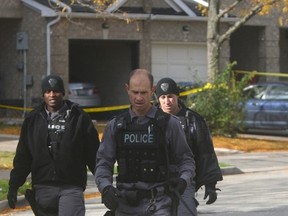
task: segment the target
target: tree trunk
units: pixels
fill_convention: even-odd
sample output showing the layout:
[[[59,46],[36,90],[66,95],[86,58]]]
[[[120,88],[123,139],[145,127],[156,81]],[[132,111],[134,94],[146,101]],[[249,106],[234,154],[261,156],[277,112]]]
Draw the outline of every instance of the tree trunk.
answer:
[[[219,22],[218,18],[219,10],[219,1],[221,0],[209,0],[209,7],[207,25],[207,57],[208,77],[208,82],[214,83],[213,82],[215,78],[215,77],[219,72],[219,59],[220,53],[219,46],[220,48],[219,39]]]

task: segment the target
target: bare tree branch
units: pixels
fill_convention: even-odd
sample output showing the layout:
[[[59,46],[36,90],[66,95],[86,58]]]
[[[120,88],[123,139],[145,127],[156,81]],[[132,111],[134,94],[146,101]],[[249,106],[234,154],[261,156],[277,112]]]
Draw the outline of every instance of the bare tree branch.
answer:
[[[220,45],[227,39],[229,38],[234,31],[238,29],[238,28],[249,20],[256,15],[262,10],[265,5],[271,5],[282,0],[271,0],[270,2],[263,4],[265,3],[260,3],[254,6],[249,13],[248,13],[238,21],[225,32],[225,34],[224,34],[219,37],[219,41]]]
[[[235,2],[223,10],[221,10],[217,18],[219,20],[226,14],[235,8],[238,4],[242,2],[244,0],[236,0]]]

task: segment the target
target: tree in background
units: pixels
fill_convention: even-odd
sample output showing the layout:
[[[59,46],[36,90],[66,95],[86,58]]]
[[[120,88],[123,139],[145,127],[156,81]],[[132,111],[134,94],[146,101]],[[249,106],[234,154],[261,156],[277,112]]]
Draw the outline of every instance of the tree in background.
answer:
[[[265,16],[271,14],[269,13],[277,12],[279,16],[279,26],[283,25],[288,21],[287,17],[288,11],[288,0],[185,0],[198,3],[198,9],[202,10],[202,15],[207,17],[207,51],[208,81],[213,83],[216,75],[219,74],[219,60],[221,45],[238,29],[252,18],[256,16]],[[65,3],[71,6],[80,6],[88,8],[99,13],[106,14],[110,16],[114,16],[127,21],[127,23],[133,22],[131,21],[124,10],[120,16],[113,13],[115,7],[119,7],[126,2],[123,0],[48,0],[56,9],[58,5],[65,13],[65,7],[60,3]],[[229,17],[234,19],[230,20],[237,20],[224,32],[220,29],[222,19]],[[147,4],[148,0],[143,0],[143,8]]]
[[[221,46],[225,41],[229,39],[232,34],[243,25],[252,18],[257,15],[262,16],[268,15],[274,11],[278,10],[279,16],[279,25],[283,25],[287,21],[287,17],[283,16],[288,14],[288,0],[208,0],[208,5],[200,5],[200,10],[201,8],[203,14],[206,14],[208,18],[207,23],[207,42],[208,76],[208,80],[213,83],[216,75],[219,74],[219,62],[220,50]],[[220,32],[221,19],[227,17],[232,15],[238,18],[236,22],[229,27],[225,32]]]

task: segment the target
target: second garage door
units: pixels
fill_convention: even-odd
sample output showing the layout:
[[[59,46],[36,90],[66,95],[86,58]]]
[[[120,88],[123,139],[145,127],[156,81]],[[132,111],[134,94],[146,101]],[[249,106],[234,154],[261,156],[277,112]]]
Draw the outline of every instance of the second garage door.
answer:
[[[208,77],[207,70],[207,57],[206,44],[186,44],[156,43],[152,43],[152,73],[156,82],[160,79],[164,77],[169,77],[173,78],[177,82],[194,82],[192,83],[206,82]]]

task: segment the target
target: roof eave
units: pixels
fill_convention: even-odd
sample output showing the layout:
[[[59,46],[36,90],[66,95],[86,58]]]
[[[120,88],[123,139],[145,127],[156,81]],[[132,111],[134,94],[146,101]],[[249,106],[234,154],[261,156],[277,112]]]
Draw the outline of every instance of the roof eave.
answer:
[[[134,14],[108,13],[100,13],[98,14],[94,13],[76,12],[78,13],[72,12],[73,13],[69,14],[69,18],[88,18],[92,19],[103,18],[113,18],[125,20],[127,19],[144,20],[156,20],[177,21],[207,21],[207,17],[193,16],[194,17],[189,16],[177,15],[167,15],[147,14]],[[235,22],[239,20],[238,18],[223,18],[222,17],[221,22]],[[59,14],[64,17],[68,17],[66,13],[59,13]]]
[[[24,3],[23,4],[32,9],[38,12],[40,12],[40,13],[42,17],[53,17],[57,16],[57,12],[56,12],[50,8],[43,5],[39,3],[32,0],[20,0]]]

